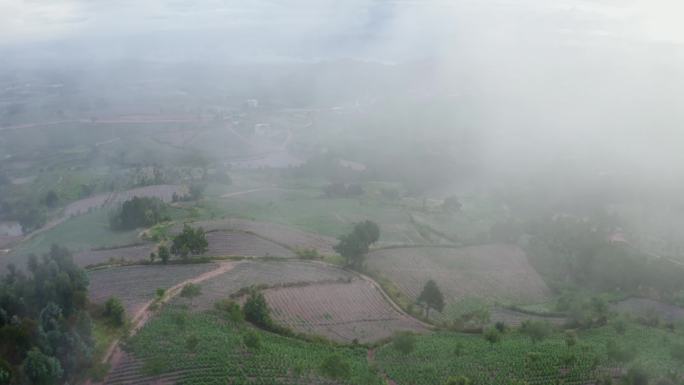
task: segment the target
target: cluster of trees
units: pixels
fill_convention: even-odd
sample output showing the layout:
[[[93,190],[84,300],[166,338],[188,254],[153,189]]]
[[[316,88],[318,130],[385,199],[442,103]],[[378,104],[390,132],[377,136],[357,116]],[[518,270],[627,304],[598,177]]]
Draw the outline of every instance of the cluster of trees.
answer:
[[[342,256],[346,261],[348,266],[358,270],[362,270],[366,255],[371,245],[378,241],[380,234],[379,226],[374,222],[366,220],[366,221],[355,224],[353,230],[348,234],[341,236],[337,245],[334,246],[334,250]]]
[[[86,310],[88,281],[86,273],[75,265],[68,250],[54,245],[50,251],[41,258],[29,255],[28,264],[28,276],[13,266],[8,267],[9,272],[0,282],[0,380],[4,384],[33,384],[44,385],[64,383],[73,379],[92,364],[93,342],[91,334],[91,320]]]
[[[663,258],[655,258],[645,255],[625,242],[611,242],[610,238],[611,230],[603,228],[592,221],[565,217],[545,221],[529,227],[531,237],[527,250],[534,267],[545,277],[547,282],[554,284],[558,290],[568,286],[590,288],[605,291],[616,291],[632,293],[648,290],[657,292],[662,298],[669,299],[684,288],[684,267]]]
[[[185,259],[205,253],[208,249],[208,242],[206,238],[206,234],[202,227],[194,228],[186,224],[183,228],[182,232],[177,235],[173,238],[170,250],[171,253]],[[161,249],[160,251],[160,257],[161,255]]]
[[[110,217],[110,228],[117,230],[129,230],[144,227],[149,227],[161,222],[169,219],[165,213],[166,209],[165,203],[159,199],[154,197],[135,197],[123,203],[120,208],[113,213]]]

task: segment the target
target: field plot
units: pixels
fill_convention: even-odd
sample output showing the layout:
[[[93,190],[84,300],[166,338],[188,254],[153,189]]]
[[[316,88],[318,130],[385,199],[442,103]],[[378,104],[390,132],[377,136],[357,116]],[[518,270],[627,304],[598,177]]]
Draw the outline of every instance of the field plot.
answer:
[[[295,257],[295,254],[290,250],[278,244],[259,237],[253,234],[240,231],[213,231],[206,234],[209,245],[209,250],[203,255],[210,256],[238,256],[261,257]]]
[[[202,264],[164,265],[129,266],[97,270],[89,272],[90,285],[89,293],[91,302],[102,303],[112,296],[118,297],[124,305],[129,316],[135,314],[146,302],[155,298],[157,288],[166,289],[181,282],[217,268],[217,264],[210,263]]]
[[[503,322],[506,326],[517,327],[521,325],[523,321],[529,320],[540,321],[547,321],[552,324],[557,326],[561,326],[566,322],[566,318],[551,316],[544,316],[534,315],[509,309],[501,307],[495,307],[490,310],[490,323],[494,324],[498,322]]]
[[[621,313],[626,313],[637,317],[646,318],[651,318],[656,317],[665,322],[675,322],[684,320],[684,309],[679,307],[648,299],[636,298],[631,298],[620,302],[612,306],[611,310]]]
[[[74,255],[74,260],[78,265],[83,267],[110,262],[131,262],[144,260],[148,260],[150,253],[154,251],[156,247],[154,243],[145,243],[147,244],[142,244],[112,248],[98,249],[79,252]]]
[[[625,347],[634,351],[635,357],[633,362],[644,368],[656,378],[672,371],[681,371],[681,362],[671,356],[671,349],[684,341],[683,335],[661,329],[649,328],[634,324],[629,324],[624,335],[619,334],[610,326],[577,332],[577,345],[567,347],[563,332],[558,332],[541,342],[534,343],[529,337],[513,331],[505,334],[499,343],[490,345],[482,336],[447,332],[419,336],[415,351],[407,355],[400,353],[390,345],[380,348],[375,356],[378,364],[398,385],[421,385],[444,384],[448,377],[460,375],[468,377],[473,385],[482,385],[523,383],[532,385],[567,384],[594,384],[603,373],[619,373],[626,366],[609,358],[607,345],[609,341],[620,341]]]
[[[152,185],[119,192],[114,192],[107,194],[102,194],[83,199],[72,203],[66,206],[63,212],[63,217],[68,218],[73,216],[85,214],[91,210],[111,205],[122,203],[135,197],[155,197],[160,199],[165,202],[171,202],[174,194],[181,196],[186,195],[188,191],[187,187],[175,185]]]
[[[337,347],[326,344],[319,344],[260,331],[243,324],[233,324],[212,313],[185,313],[171,307],[164,310],[127,342],[126,347],[129,353],[139,360],[122,361],[121,365],[115,365],[107,385],[169,383],[215,385],[221,384],[306,385],[337,385],[350,384],[379,385],[383,383],[367,365],[367,349],[359,347]],[[339,356],[349,367],[349,378],[344,380],[332,380],[324,377],[319,370],[323,361],[332,355]],[[242,342],[247,334],[258,335],[261,347],[249,348]],[[187,342],[191,337],[197,342],[195,348],[189,348]]]
[[[447,305],[456,303],[463,299],[474,298],[511,303],[528,303],[543,302],[549,294],[549,290],[541,278],[528,262],[524,253],[518,247],[506,245],[487,245],[461,248],[422,247],[386,249],[370,252],[367,261],[369,270],[389,279],[396,284],[403,293],[412,299],[416,299],[427,281],[433,278],[444,294]]]
[[[299,230],[278,224],[265,222],[260,222],[242,219],[231,219],[212,221],[202,221],[191,223],[192,226],[199,227],[203,227],[205,231],[230,230],[249,232],[293,250],[298,249],[312,248],[317,250],[323,254],[334,254],[332,247],[337,241],[333,238],[327,237]],[[179,232],[183,226],[178,225],[171,232]]]
[[[234,268],[229,272],[207,280],[201,284],[202,288],[202,295],[192,301],[178,297],[173,299],[172,303],[189,305],[193,310],[202,310],[211,309],[216,301],[227,298],[241,289],[254,285],[263,285],[270,286],[301,283],[348,281],[352,279],[353,275],[345,271],[322,263],[291,261],[243,261],[236,264]]]
[[[298,287],[289,287],[273,289],[265,291],[265,296],[274,317],[279,323],[300,332],[322,336],[334,340],[347,343],[356,340],[363,343],[375,341],[389,337],[396,331],[409,331],[422,332],[427,330],[422,324],[392,307],[374,285],[366,280],[356,279],[351,282],[317,284]]]

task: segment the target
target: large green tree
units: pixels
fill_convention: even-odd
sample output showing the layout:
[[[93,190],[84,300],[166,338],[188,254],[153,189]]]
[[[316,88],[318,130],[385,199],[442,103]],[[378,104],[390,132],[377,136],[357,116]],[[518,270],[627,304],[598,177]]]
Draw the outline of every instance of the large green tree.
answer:
[[[371,245],[378,241],[380,234],[379,226],[373,222],[367,220],[363,222],[355,224],[353,230],[348,234],[341,236],[338,243],[333,249],[346,259],[347,265],[357,270],[361,270],[367,254]]]
[[[208,242],[206,238],[206,235],[202,227],[193,228],[186,224],[181,232],[173,238],[171,249],[171,253],[179,256],[184,259],[186,259],[192,255],[200,255],[208,250]]]
[[[423,306],[425,310],[425,316],[429,318],[429,310],[432,309],[442,312],[445,305],[444,298],[442,293],[435,281],[429,280],[425,285],[421,293],[417,299],[417,302]]]

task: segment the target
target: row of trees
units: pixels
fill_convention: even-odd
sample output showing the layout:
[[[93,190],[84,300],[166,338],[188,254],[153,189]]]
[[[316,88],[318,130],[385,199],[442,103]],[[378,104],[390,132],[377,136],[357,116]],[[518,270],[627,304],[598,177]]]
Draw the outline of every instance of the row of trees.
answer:
[[[49,252],[40,258],[28,256],[28,276],[13,266],[8,267],[9,272],[0,282],[0,384],[31,384],[44,385],[66,383],[92,364],[93,342],[91,334],[91,320],[86,310],[88,281],[86,273],[75,265],[68,250],[54,245]]]
[[[186,224],[180,233],[173,237],[171,246],[170,248],[165,245],[160,245],[156,253],[150,253],[150,259],[153,263],[158,257],[164,265],[170,260],[172,255],[177,256],[184,260],[186,260],[193,256],[203,255],[208,249],[208,242],[206,238],[206,234],[202,227],[194,228]]]
[[[110,227],[115,230],[130,230],[143,227],[149,227],[161,222],[170,219],[166,213],[166,205],[161,199],[153,197],[134,197],[123,203],[120,208],[113,213],[110,217]]]

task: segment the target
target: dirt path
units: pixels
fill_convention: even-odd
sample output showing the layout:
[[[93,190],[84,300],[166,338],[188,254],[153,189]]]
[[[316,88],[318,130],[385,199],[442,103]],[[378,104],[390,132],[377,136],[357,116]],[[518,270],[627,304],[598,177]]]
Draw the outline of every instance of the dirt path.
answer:
[[[228,198],[237,196],[244,195],[256,192],[267,191],[281,191],[279,190],[285,191],[286,189],[275,187],[262,187],[264,188],[259,188],[241,191],[224,194],[225,195],[219,196],[222,198]]]
[[[216,269],[204,273],[196,277],[183,281],[166,290],[164,296],[158,300],[150,300],[134,315],[131,321],[131,328],[128,336],[133,336],[144,326],[154,313],[150,308],[154,303],[161,304],[166,303],[178,295],[184,286],[188,284],[197,284],[232,270],[238,262],[228,261],[221,261]],[[109,346],[102,360],[103,364],[109,363],[114,364],[120,359],[122,353],[119,346],[120,339],[116,338]]]

